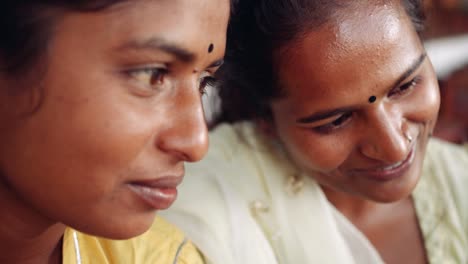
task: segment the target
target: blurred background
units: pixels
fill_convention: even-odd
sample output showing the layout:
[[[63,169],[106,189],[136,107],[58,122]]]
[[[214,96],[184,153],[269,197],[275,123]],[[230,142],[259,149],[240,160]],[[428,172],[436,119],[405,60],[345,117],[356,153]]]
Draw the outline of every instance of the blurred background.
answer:
[[[425,0],[427,12],[427,25],[424,37],[426,49],[434,65],[438,78],[441,90],[441,109],[437,126],[434,132],[434,136],[459,144],[468,144],[468,0]]]

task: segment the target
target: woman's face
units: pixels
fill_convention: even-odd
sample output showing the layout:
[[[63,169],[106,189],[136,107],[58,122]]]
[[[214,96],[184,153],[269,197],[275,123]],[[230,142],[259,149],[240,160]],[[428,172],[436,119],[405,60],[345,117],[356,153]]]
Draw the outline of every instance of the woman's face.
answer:
[[[381,202],[392,202],[408,196],[418,181],[427,143],[435,122],[439,107],[439,92],[434,71],[422,45],[407,15],[398,2],[379,6],[373,6],[359,3],[355,10],[344,10],[318,29],[309,32],[304,38],[294,42],[277,53],[276,62],[285,96],[271,103],[275,133],[287,151],[300,168],[311,174],[321,185],[338,192],[343,192],[366,199]]]
[[[0,161],[4,183],[23,201],[45,218],[64,223],[85,232],[112,238],[127,238],[144,232],[153,222],[155,210],[168,208],[177,195],[176,187],[180,182],[184,173],[184,163],[200,160],[208,148],[207,134],[201,102],[200,88],[219,66],[224,55],[226,30],[229,13],[229,1],[203,0],[199,1],[181,0],[162,1],[130,1],[96,13],[70,13],[58,21],[45,60],[46,72],[35,81],[27,81],[27,92],[16,96],[1,93],[2,104],[10,106],[2,108],[2,121],[8,120],[8,130],[1,132]],[[40,97],[40,104],[36,111],[24,115],[31,102]]]

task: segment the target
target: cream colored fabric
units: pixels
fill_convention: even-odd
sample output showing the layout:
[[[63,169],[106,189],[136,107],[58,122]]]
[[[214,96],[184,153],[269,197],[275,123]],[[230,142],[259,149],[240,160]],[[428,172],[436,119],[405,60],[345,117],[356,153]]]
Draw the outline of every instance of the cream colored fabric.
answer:
[[[413,197],[424,238],[427,251],[430,263],[468,263],[468,148],[459,147],[437,140],[432,140],[429,145],[424,165],[423,177],[414,192]]]
[[[185,238],[184,234],[172,225],[160,218],[156,218],[155,222],[150,230],[138,237],[127,240],[111,240],[96,237],[77,232],[78,241],[82,264],[98,263],[101,264],[144,264],[148,263],[155,264],[200,264],[204,263],[203,259],[192,243]],[[76,253],[72,235],[75,230],[67,229],[64,236],[63,249],[63,264],[76,264]]]
[[[220,264],[329,263],[381,263],[379,255],[362,233],[358,230],[328,202],[318,185],[309,177],[303,175],[305,184],[299,193],[294,194],[287,183],[288,178],[295,175],[297,171],[278,146],[260,136],[251,123],[240,123],[233,126],[223,125],[211,133],[209,154],[202,162],[187,166],[186,177],[181,189],[178,200],[172,208],[164,213],[165,217],[182,228],[212,263]],[[468,155],[466,151],[434,141],[430,144],[423,178],[414,195],[431,263],[468,263],[467,254],[468,250],[466,229],[468,208],[468,190]]]

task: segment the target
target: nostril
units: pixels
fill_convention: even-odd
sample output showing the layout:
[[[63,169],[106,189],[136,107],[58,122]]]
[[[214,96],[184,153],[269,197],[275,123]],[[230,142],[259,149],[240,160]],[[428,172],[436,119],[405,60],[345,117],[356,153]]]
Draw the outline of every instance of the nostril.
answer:
[[[204,157],[208,150],[208,140],[207,131],[205,127],[205,132],[202,133],[204,134],[199,135],[199,137],[193,144],[191,152],[187,161],[194,162],[201,160]]]
[[[400,162],[406,158],[415,139],[411,135],[407,134],[400,133],[396,130],[391,130],[385,129],[380,133],[376,133],[363,139],[361,143],[360,150],[362,154],[368,158],[379,161],[386,164],[394,164]]]
[[[163,152],[172,156],[179,161],[194,162],[202,159],[208,150],[208,131],[205,124],[198,121],[192,116],[190,121],[184,123],[184,124],[172,126],[166,129],[161,133],[159,135],[156,143],[156,147]]]

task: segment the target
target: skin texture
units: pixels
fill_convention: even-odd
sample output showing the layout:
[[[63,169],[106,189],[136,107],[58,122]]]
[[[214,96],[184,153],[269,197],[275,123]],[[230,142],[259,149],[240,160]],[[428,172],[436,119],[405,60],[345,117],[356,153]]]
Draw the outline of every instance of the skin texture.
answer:
[[[96,13],[68,13],[58,21],[49,48],[49,53],[41,63],[46,64],[46,72],[40,76],[2,76],[1,86],[21,85],[27,92],[12,95],[1,88],[1,120],[0,164],[1,168],[0,203],[2,214],[0,221],[0,240],[2,251],[0,258],[9,263],[47,263],[51,254],[55,254],[64,229],[63,223],[84,232],[114,239],[128,238],[141,234],[149,228],[155,216],[155,210],[132,191],[129,184],[135,181],[157,180],[163,177],[181,177],[184,172],[184,162],[193,162],[202,158],[208,148],[207,133],[200,96],[200,83],[217,69],[217,63],[224,55],[225,39],[229,10],[229,1],[204,0],[195,2],[187,0],[144,1],[130,1]],[[185,54],[173,55],[173,49],[161,48],[160,43],[183,50]],[[210,42],[215,46],[212,52],[207,52]],[[31,113],[32,106],[39,105],[38,109]]]
[[[275,62],[285,96],[271,103],[273,118],[270,129],[299,167],[314,177],[323,188],[329,200],[357,226],[371,240],[387,263],[424,263],[425,255],[415,212],[410,196],[420,177],[422,163],[429,136],[434,126],[439,107],[439,94],[435,75],[431,63],[426,57],[410,75],[400,78],[426,53],[409,19],[398,1],[385,4],[370,4],[364,0],[355,4],[338,11],[327,23],[306,33],[304,38],[296,40],[277,52]],[[409,158],[409,167],[398,176],[383,180],[374,178],[373,174]],[[298,122],[316,114],[343,108],[346,110],[312,122]],[[368,103],[371,95],[377,96],[375,102]],[[410,143],[405,134],[413,139]]]

